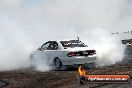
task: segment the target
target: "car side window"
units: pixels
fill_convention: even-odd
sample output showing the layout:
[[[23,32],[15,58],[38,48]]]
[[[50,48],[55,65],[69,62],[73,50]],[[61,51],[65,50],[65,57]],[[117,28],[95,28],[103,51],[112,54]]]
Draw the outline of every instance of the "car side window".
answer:
[[[50,42],[45,43],[43,46],[42,44],[41,50],[47,50],[49,48]]]
[[[54,41],[53,41],[50,46],[49,49],[52,50],[57,50],[58,48],[58,43]]]

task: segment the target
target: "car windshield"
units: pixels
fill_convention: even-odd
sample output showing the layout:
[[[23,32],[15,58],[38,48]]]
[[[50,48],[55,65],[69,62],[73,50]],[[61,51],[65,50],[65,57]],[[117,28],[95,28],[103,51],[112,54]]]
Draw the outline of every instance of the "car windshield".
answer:
[[[63,47],[86,47],[86,45],[80,41],[76,40],[71,40],[69,41],[60,41]]]

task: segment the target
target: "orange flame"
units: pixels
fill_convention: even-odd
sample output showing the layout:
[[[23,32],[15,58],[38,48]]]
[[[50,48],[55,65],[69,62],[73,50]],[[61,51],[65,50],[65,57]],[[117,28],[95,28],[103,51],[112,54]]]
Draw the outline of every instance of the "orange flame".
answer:
[[[86,73],[84,69],[83,70],[82,66],[79,66],[78,71],[80,76],[84,76]]]

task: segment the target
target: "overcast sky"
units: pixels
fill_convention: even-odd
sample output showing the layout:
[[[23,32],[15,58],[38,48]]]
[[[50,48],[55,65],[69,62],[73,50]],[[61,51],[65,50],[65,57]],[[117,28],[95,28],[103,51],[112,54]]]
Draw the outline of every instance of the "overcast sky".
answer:
[[[123,32],[132,29],[132,24],[131,26],[132,20],[132,1],[130,0],[0,0],[0,29],[1,37],[9,37],[9,38],[13,35],[17,35],[13,37],[15,37],[18,35],[27,38],[31,39],[32,38],[37,40],[40,41],[42,37],[45,37],[45,39],[49,39],[49,36],[58,38],[63,36],[63,35],[67,36],[68,35],[77,35],[82,32],[82,34],[86,30],[88,30],[96,28],[102,28],[109,31],[110,32],[117,32],[115,31]],[[38,35],[37,37],[35,36]]]

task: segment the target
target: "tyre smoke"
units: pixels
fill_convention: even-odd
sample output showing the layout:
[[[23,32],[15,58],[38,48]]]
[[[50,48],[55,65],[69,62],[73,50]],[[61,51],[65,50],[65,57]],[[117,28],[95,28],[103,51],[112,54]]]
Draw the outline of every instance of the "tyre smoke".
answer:
[[[109,32],[103,29],[99,28],[95,28],[91,30],[90,30],[83,35],[83,38],[85,38],[84,40],[89,47],[93,47],[96,51],[97,55],[97,66],[105,66],[109,65],[114,64],[117,62],[121,62],[123,60],[124,56],[124,52],[126,47],[122,44],[121,39],[120,40],[119,36],[114,36]]]
[[[39,47],[45,42],[49,40],[72,39],[76,38],[78,36],[85,42],[86,42],[89,47],[94,47],[97,51],[98,60],[97,61],[99,66],[114,64],[117,62],[123,60],[124,48],[121,44],[120,39],[121,38],[113,37],[110,32],[115,32],[119,31],[122,32],[130,28],[132,16],[131,10],[132,8],[131,6],[132,4],[131,0],[74,0],[47,0],[49,1],[43,0],[13,0],[12,2],[9,0],[1,0],[0,3],[0,39],[1,43],[0,44],[0,71],[7,70],[11,70],[24,68],[30,66],[29,54],[33,51],[37,49]],[[44,66],[38,64],[38,70],[45,71],[50,69],[48,65]],[[43,62],[47,62],[46,58]]]

